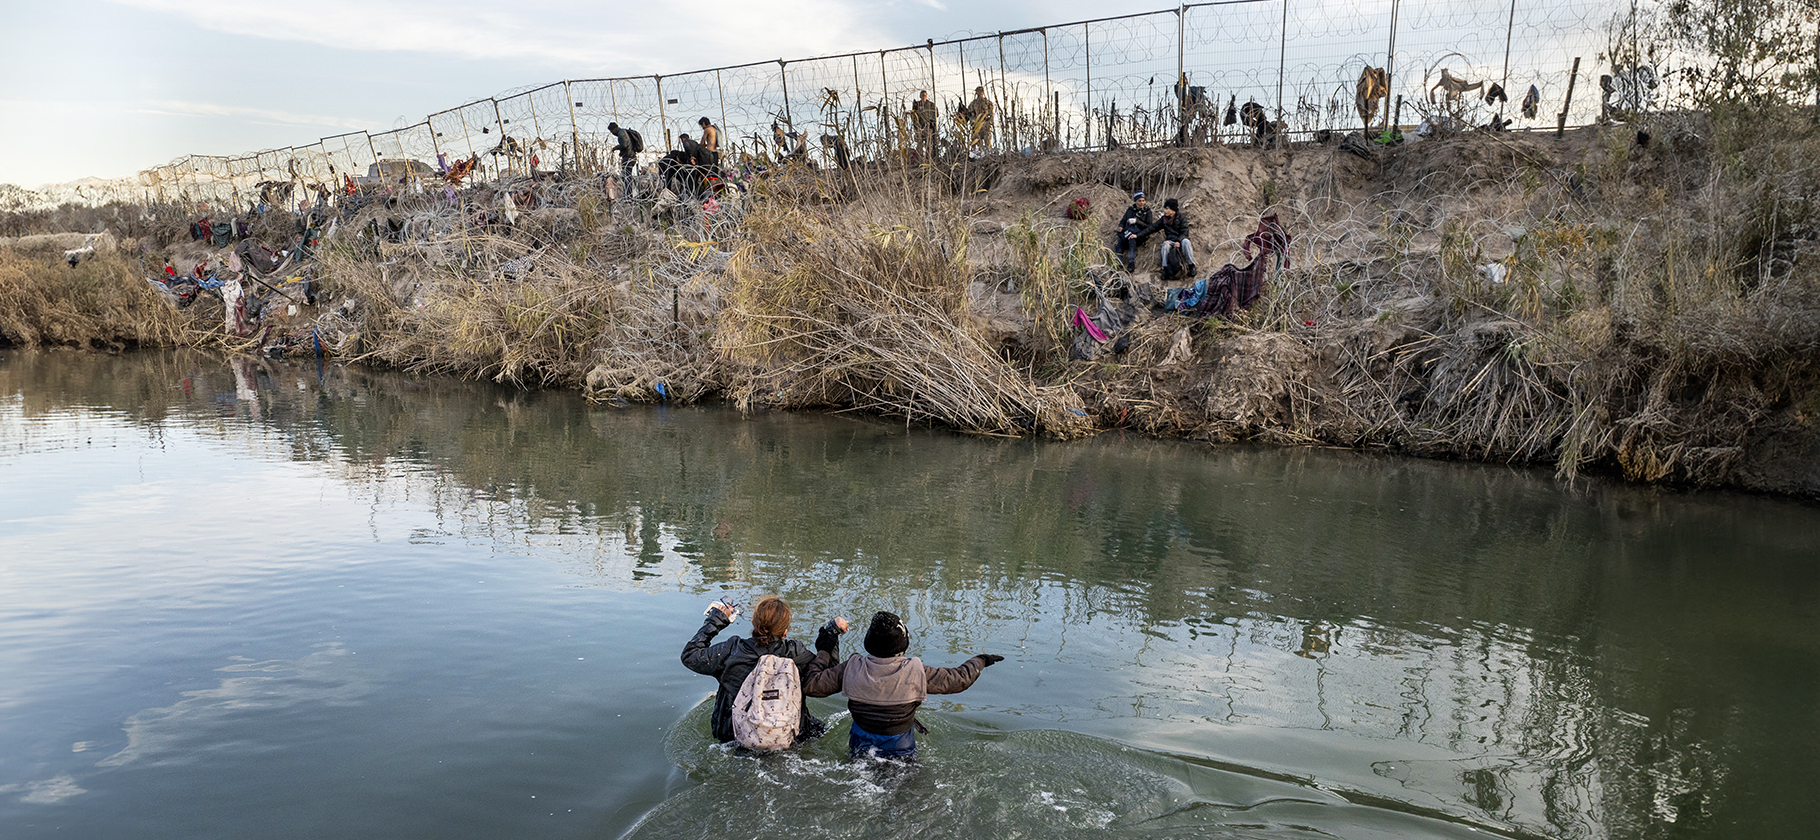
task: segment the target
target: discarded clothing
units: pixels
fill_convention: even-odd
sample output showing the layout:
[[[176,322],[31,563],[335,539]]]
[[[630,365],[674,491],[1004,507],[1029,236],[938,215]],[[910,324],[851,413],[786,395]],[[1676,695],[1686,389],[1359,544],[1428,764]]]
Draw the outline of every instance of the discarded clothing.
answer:
[[[1090,316],[1089,317],[1081,307],[1075,306],[1072,311],[1071,322],[1073,326],[1084,328],[1095,340],[1102,343],[1109,340],[1110,336],[1097,325]]]
[[[1272,264],[1289,267],[1288,249],[1291,237],[1275,213],[1262,217],[1257,230],[1242,241],[1242,251],[1249,258],[1257,248],[1256,255],[1247,266],[1240,268],[1230,262],[1208,277],[1186,288],[1169,290],[1165,300],[1164,309],[1187,314],[1229,316],[1235,311],[1248,308],[1260,299],[1267,274]]]

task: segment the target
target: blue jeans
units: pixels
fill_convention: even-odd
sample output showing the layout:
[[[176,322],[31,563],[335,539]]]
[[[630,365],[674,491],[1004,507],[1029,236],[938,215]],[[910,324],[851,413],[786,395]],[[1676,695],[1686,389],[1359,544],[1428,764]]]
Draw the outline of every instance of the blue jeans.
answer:
[[[913,759],[917,752],[914,729],[910,730],[898,735],[879,735],[868,732],[855,724],[850,724],[849,753],[851,758],[868,757],[905,759]]]
[[[1143,244],[1142,237],[1128,237],[1121,231],[1117,236],[1115,252],[1125,266],[1134,266],[1138,248]]]

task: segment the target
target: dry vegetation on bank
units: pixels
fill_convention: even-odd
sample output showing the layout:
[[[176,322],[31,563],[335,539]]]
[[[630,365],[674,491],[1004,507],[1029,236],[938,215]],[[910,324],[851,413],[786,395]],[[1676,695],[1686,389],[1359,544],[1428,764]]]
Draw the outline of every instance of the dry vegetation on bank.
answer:
[[[1640,145],[1636,127],[1589,128],[1566,137],[1472,134],[1383,149],[1370,161],[1318,145],[1278,152],[1222,147],[993,158],[944,169],[795,170],[756,181],[749,196],[707,216],[689,205],[607,200],[593,181],[549,183],[512,225],[482,224],[436,197],[408,197],[347,213],[317,262],[318,306],[268,317],[269,333],[227,344],[268,346],[276,336],[310,334],[340,358],[533,385],[580,386],[602,401],[727,399],[738,406],[858,410],[990,434],[1078,435],[1120,427],[1165,436],[1388,448],[1425,455],[1617,470],[1629,477],[1820,494],[1820,291],[1813,197],[1820,193],[1820,146],[1804,125],[1763,122],[1748,139],[1699,117],[1660,117]],[[1107,302],[1129,326],[1105,346],[1079,340],[1065,318],[1072,305],[1098,312],[1113,260],[1103,245],[1132,188],[1184,201],[1204,274],[1230,259],[1263,212],[1278,212],[1294,238],[1290,262],[1254,308],[1225,321],[1190,319],[1135,302]],[[164,250],[148,235],[143,253],[120,253],[67,269],[26,253],[0,261],[7,305],[0,331],[11,342],[110,346],[221,343],[221,305],[199,303],[180,318],[144,280],[169,254],[182,264],[204,255],[186,240]],[[373,220],[401,222],[400,243],[371,235]],[[500,196],[483,187],[468,193],[469,208],[500,206]],[[1082,196],[1093,203],[1088,220],[1068,221],[1061,211]],[[1155,284],[1153,252],[1141,258],[1138,285]],[[294,222],[267,220],[273,238]]]

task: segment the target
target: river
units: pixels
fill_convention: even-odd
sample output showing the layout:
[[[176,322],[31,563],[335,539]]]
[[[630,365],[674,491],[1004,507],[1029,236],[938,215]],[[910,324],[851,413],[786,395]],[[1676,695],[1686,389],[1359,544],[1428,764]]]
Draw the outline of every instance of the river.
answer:
[[[0,350],[0,838],[516,838],[827,837],[1616,838],[1820,836],[1809,792],[1820,763],[1820,505],[1787,499],[1645,488],[1596,479],[1563,484],[1542,471],[1330,451],[1224,447],[1106,435],[1079,443],[979,439],[859,417],[740,413],[720,407],[597,407],[576,396],[336,367],[179,353],[125,355]],[[929,699],[919,765],[889,769],[846,761],[843,705],[811,700],[836,731],[791,755],[752,757],[714,745],[705,722],[714,681],[683,669],[677,656],[712,598],[787,597],[805,640],[826,617],[902,613],[915,655],[945,666],[982,651],[1006,656],[965,693]]]

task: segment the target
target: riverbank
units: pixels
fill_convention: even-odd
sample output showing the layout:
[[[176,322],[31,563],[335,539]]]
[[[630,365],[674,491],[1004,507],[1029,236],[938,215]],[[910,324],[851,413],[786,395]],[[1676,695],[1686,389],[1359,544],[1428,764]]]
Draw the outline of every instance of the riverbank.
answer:
[[[1117,427],[1165,437],[1388,449],[1422,456],[1552,465],[1565,477],[1590,469],[1635,479],[1820,496],[1820,279],[1814,257],[1815,142],[1792,130],[1741,143],[1691,117],[1638,130],[1613,126],[1552,135],[1470,133],[1351,153],[1332,143],[1269,151],[1227,146],[992,158],[932,169],[877,165],[847,171],[775,170],[746,176],[707,207],[646,185],[645,198],[617,197],[594,177],[480,185],[455,194],[361,193],[303,213],[250,216],[253,241],[314,251],[242,290],[259,317],[237,319],[221,297],[201,293],[181,311],[143,278],[164,272],[222,279],[233,248],[188,237],[193,208],[142,208],[135,235],[69,270],[43,251],[11,249],[0,283],[58,288],[57,271],[107,276],[148,323],[181,312],[178,327],[91,337],[33,327],[51,316],[4,301],[0,329],[9,341],[121,348],[177,343],[265,353],[319,353],[397,368],[584,391],[606,402],[725,400],[740,406],[869,412],[986,434],[1077,437]],[[1204,278],[1228,261],[1247,267],[1243,243],[1273,213],[1291,238],[1285,263],[1266,263],[1262,298],[1225,318],[1165,311],[1154,249],[1141,255],[1128,300],[1105,293],[1127,281],[1104,246],[1132,189],[1183,203]],[[1101,343],[1070,321],[1077,305],[1108,335]]]

